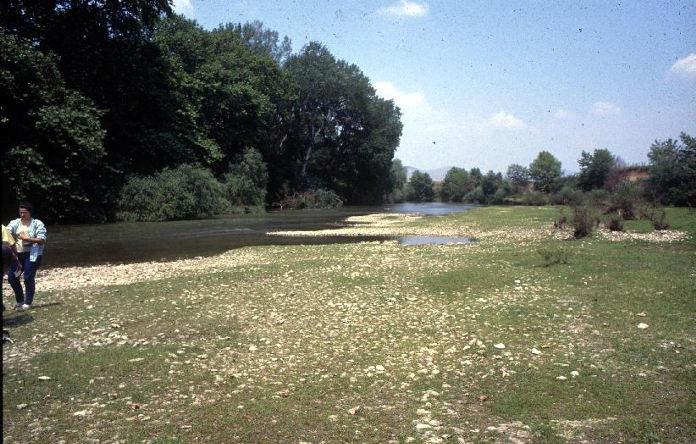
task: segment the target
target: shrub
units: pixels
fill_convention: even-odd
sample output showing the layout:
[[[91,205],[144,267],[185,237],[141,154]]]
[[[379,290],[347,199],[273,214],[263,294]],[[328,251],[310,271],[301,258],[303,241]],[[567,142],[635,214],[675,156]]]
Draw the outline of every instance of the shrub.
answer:
[[[650,220],[655,230],[664,230],[670,227],[666,214],[665,209],[660,206],[657,205],[653,206],[645,207],[641,212],[644,216]]]
[[[623,181],[618,184],[613,192],[609,197],[607,212],[618,212],[624,220],[631,220],[636,218],[637,209],[643,200],[641,188],[635,184],[627,181]]]
[[[612,231],[624,231],[624,224],[623,219],[620,214],[616,213],[612,213],[607,219],[605,224],[608,229]]]
[[[166,169],[151,177],[134,177],[128,180],[120,193],[117,216],[120,220],[131,221],[156,221],[203,218],[225,213],[230,210],[230,206],[225,197],[225,191],[223,185],[214,178],[211,172],[205,169],[189,165],[182,165],[174,169]]]
[[[607,205],[609,199],[609,195],[610,195],[608,191],[604,189],[595,189],[585,195],[585,202],[595,207],[602,207]]]
[[[577,239],[586,237],[590,235],[599,222],[599,213],[597,209],[590,205],[573,206],[573,214],[571,220],[571,224],[574,230],[574,237]]]
[[[335,208],[343,206],[343,202],[340,198],[334,191],[325,189],[317,189],[299,193],[295,193],[284,197],[274,205],[282,209],[307,209],[330,208]]]
[[[463,200],[466,202],[477,203],[483,204],[486,203],[486,197],[481,186],[477,186],[476,188],[465,195]]]
[[[521,201],[523,205],[536,206],[543,206],[548,204],[548,197],[544,193],[538,192],[529,192],[521,195]]]
[[[505,199],[507,195],[508,194],[504,188],[500,188],[496,190],[496,192],[489,198],[489,203],[497,205],[505,203]]]
[[[268,177],[266,165],[263,161],[261,154],[257,150],[251,149],[246,149],[236,164],[230,166],[230,171],[224,176],[224,180],[227,197],[232,205],[246,208],[251,207],[260,207],[265,205],[266,190]]]
[[[550,199],[551,203],[557,205],[579,205],[583,203],[585,198],[583,192],[567,185],[563,186],[559,192],[552,195]]]
[[[559,229],[563,229],[565,228],[568,221],[567,217],[562,211],[559,216],[555,221],[554,219],[554,228]]]

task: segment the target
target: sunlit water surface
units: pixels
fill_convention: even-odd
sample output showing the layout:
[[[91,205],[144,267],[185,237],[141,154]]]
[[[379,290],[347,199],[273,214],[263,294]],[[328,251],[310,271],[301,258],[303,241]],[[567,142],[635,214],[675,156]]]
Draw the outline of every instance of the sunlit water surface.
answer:
[[[377,213],[417,213],[433,216],[439,216],[471,209],[472,205],[448,203],[407,203],[372,207],[345,207],[336,209],[271,212],[261,215],[230,216],[211,219],[163,222],[143,222],[79,225],[48,226],[49,236],[43,259],[44,267],[50,267],[151,261],[214,255],[236,248],[259,245],[320,244],[343,243],[377,240],[387,240],[392,238],[377,236],[321,236],[311,237],[267,236],[268,231],[320,230],[347,226],[345,219],[350,216]]]

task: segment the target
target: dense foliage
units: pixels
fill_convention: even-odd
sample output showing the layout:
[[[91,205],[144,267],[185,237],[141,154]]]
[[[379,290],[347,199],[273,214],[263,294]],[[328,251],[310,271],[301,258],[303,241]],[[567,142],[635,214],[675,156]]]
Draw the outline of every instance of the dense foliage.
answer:
[[[624,218],[635,217],[642,203],[696,206],[696,139],[682,132],[678,140],[655,141],[649,153],[649,167],[636,171],[650,176],[646,181],[628,174],[625,165],[606,148],[580,154],[578,175],[563,175],[560,161],[547,151],[541,151],[529,166],[510,164],[506,176],[490,171],[484,175],[479,168],[452,168],[440,184],[425,173],[415,172],[408,181],[405,168],[394,155],[402,131],[401,114],[393,102],[378,97],[369,80],[357,66],[335,58],[323,44],[311,42],[293,54],[290,40],[256,22],[228,23],[208,31],[189,19],[172,14],[170,0],[50,0],[45,2],[10,0],[0,4],[0,142],[3,163],[2,198],[3,218],[13,214],[18,200],[31,200],[46,223],[104,221],[117,219],[152,220],[199,217],[271,206],[287,208],[434,200],[481,203],[570,204],[589,202]]]
[[[166,168],[153,176],[142,177],[136,176],[132,177],[122,189],[118,204],[120,211],[117,218],[127,221],[158,221],[202,218],[225,213],[229,210],[230,203],[226,198],[226,191],[224,185],[217,181],[209,170],[184,164],[174,169]]]
[[[433,188],[433,183],[432,179],[428,173],[418,171],[414,171],[408,183],[407,190],[407,200],[415,202],[426,202],[433,201],[435,196],[435,192]]]
[[[696,207],[696,138],[682,132],[679,141],[671,139],[664,141],[655,141],[652,146],[648,155],[650,162],[650,178],[651,192],[654,198],[668,204]]]
[[[561,176],[561,162],[557,159],[548,151],[541,151],[533,162],[529,165],[529,174],[534,184],[534,188],[539,191],[547,193],[552,192],[557,190],[559,180]]]
[[[121,0],[24,2],[11,0],[0,5],[0,122],[3,163],[17,165],[3,177],[3,212],[13,214],[17,200],[30,198],[46,223],[114,220],[117,214],[140,214],[124,206],[124,194],[131,194],[134,182],[151,180],[158,183],[182,165],[196,165],[196,170],[208,170],[215,181],[223,186],[229,207],[266,206],[307,190],[331,189],[342,203],[377,203],[388,198],[398,183],[391,174],[394,153],[401,134],[400,113],[393,102],[381,99],[358,67],[337,59],[321,44],[312,42],[293,55],[290,42],[259,22],[225,25],[206,31],[194,21],[172,14],[168,0]],[[202,208],[185,214],[208,215],[209,208]],[[171,217],[182,217],[177,209]],[[155,219],[167,216],[162,211]]]

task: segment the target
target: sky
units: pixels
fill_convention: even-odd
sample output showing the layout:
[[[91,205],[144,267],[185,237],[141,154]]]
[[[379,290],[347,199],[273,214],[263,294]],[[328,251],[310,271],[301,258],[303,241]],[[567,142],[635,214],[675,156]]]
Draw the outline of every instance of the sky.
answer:
[[[312,40],[323,43],[335,57],[358,66],[381,97],[394,100],[402,112],[403,132],[396,155],[404,165],[426,170],[457,166],[505,173],[509,164],[529,165],[542,149],[559,158],[566,173],[577,172],[580,152],[606,148],[629,164],[646,164],[650,145],[657,139],[677,138],[682,131],[696,136],[696,1],[617,1],[393,0],[351,1],[295,0],[174,0],[174,10],[210,29],[227,22],[237,23],[258,20],[267,28],[291,39],[294,53]]]

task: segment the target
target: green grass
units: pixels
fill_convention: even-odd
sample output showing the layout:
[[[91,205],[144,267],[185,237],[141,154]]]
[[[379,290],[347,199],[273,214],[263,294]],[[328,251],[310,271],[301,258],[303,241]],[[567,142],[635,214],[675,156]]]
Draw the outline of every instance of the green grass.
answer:
[[[667,209],[671,226],[691,234],[688,240],[666,243],[641,241],[563,240],[550,235],[557,207],[487,207],[457,215],[406,222],[407,226],[442,229],[468,227],[484,235],[471,245],[403,247],[377,243],[334,245],[255,247],[239,251],[260,261],[215,272],[202,269],[173,278],[118,286],[37,294],[37,304],[48,304],[28,312],[4,315],[16,342],[3,347],[3,438],[8,442],[77,442],[88,438],[105,442],[426,442],[430,440],[484,442],[518,439],[540,442],[694,442],[696,436],[696,215],[683,209]],[[649,232],[643,220],[627,222],[628,231]],[[565,261],[549,261],[538,251],[562,253]]]

